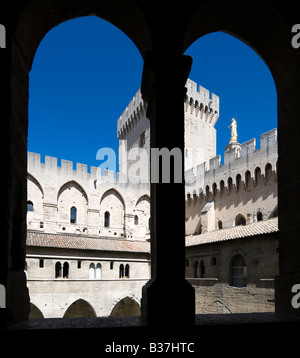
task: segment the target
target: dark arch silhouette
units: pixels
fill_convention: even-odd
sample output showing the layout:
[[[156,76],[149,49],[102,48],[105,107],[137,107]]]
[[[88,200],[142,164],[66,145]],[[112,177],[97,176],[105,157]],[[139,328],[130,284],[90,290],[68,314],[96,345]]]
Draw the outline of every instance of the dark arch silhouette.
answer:
[[[30,303],[30,310],[29,319],[43,319],[44,317],[40,309],[35,305],[31,302]]]
[[[129,297],[125,297],[116,304],[113,309],[110,315],[111,317],[122,316],[138,316],[141,314],[141,310],[139,304],[133,299]]]
[[[70,305],[64,315],[64,318],[86,317],[96,317],[96,315],[95,311],[91,305],[86,301],[82,299],[78,299]]]

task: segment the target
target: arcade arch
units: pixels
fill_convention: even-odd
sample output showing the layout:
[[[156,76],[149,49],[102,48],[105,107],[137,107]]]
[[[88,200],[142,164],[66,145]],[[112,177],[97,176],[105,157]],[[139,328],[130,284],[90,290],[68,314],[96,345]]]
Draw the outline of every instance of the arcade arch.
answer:
[[[36,305],[31,302],[30,303],[30,310],[29,319],[43,319],[44,317],[43,313],[41,311]]]
[[[96,317],[96,314],[94,308],[87,301],[82,299],[78,299],[69,306],[65,313],[63,318],[67,318],[84,317]]]
[[[122,299],[113,307],[110,317],[123,316],[140,316],[141,314],[141,310],[140,306],[134,299],[129,297],[126,297]]]

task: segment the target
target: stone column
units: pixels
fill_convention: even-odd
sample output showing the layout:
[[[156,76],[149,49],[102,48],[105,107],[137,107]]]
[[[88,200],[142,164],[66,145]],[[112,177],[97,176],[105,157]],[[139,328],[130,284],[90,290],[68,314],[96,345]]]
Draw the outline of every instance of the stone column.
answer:
[[[179,326],[184,327],[193,325],[195,316],[195,300],[194,289],[185,279],[185,210],[184,167],[183,163],[184,157],[184,106],[185,84],[192,62],[190,57],[180,55],[168,55],[154,56],[150,53],[145,61],[142,84],[142,92],[143,98],[148,104],[147,116],[150,120],[150,138],[151,148],[166,148],[170,151],[174,148],[180,148],[179,155],[175,161],[176,171],[180,167],[182,179],[178,184],[177,175],[174,181],[174,169],[172,164],[170,168],[170,183],[163,183],[161,172],[158,183],[151,183],[151,280],[143,287],[142,300],[142,318],[147,322],[148,326],[157,327],[167,326],[174,327]],[[151,155],[151,168],[153,169],[155,156]]]
[[[19,48],[12,36],[10,28],[5,24],[6,32],[6,48],[2,49],[0,62],[2,103],[1,108],[1,126],[2,140],[0,145],[2,157],[3,176],[2,180],[3,190],[0,220],[1,226],[0,253],[0,284],[4,286],[6,291],[6,310],[0,312],[0,327],[26,320],[29,315],[29,298],[24,269],[25,265],[26,235],[27,165],[27,129],[28,75],[29,69]]]
[[[294,100],[299,92],[299,83],[300,79],[299,60],[300,54],[294,52],[289,68],[292,74],[290,77],[285,73],[284,79],[289,78],[288,81],[285,81],[277,88],[278,104],[278,168],[277,172],[278,178],[278,201],[279,223],[279,274],[275,279],[275,306],[276,312],[300,317],[300,299],[299,295],[300,281],[300,245],[299,234],[300,230],[299,211],[300,189],[300,167],[297,163],[299,162],[300,152],[299,138],[300,128],[299,116],[300,110],[300,102]]]

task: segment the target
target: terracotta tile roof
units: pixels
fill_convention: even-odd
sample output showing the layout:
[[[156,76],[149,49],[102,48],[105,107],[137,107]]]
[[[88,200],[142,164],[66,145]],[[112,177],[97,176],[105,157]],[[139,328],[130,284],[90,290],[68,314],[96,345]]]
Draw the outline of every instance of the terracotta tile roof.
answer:
[[[249,237],[259,235],[273,233],[278,232],[278,218],[274,218],[264,221],[262,221],[247,225],[243,226],[237,226],[232,228],[219,230],[198,235],[190,236],[186,236],[186,247],[210,243],[236,239]]]
[[[59,248],[74,249],[85,250],[108,251],[129,252],[150,253],[150,243],[145,241],[134,241],[117,239],[105,238],[95,238],[91,237],[67,234],[51,234],[42,232],[28,231],[27,234],[27,246],[44,247]]]
[[[150,243],[145,241],[136,241],[106,238],[95,238],[91,237],[67,234],[51,234],[42,232],[28,231],[27,234],[27,246],[57,248],[104,251],[131,252],[150,253]],[[237,226],[232,228],[219,230],[199,235],[189,236],[186,237],[186,247],[210,243],[249,237],[253,236],[278,232],[278,218],[267,220],[243,226]]]

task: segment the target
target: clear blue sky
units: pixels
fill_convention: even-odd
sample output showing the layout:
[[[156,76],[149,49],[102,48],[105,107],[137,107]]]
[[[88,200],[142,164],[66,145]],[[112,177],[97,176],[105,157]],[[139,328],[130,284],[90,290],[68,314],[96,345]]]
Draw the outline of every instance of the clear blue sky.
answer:
[[[59,159],[65,159],[90,165],[97,166],[101,163],[96,160],[96,152],[102,147],[112,147],[118,154],[117,120],[140,86],[143,63],[142,57],[136,47],[128,37],[117,28],[103,20],[90,16],[67,21],[49,31],[42,41],[36,53],[30,74],[29,97],[29,121],[28,150],[45,155],[55,156]],[[220,32],[207,35],[195,41],[185,53],[193,57],[193,66],[189,77],[196,82],[220,97],[220,117],[216,125],[217,133],[217,154],[223,154],[225,145],[229,143],[230,131],[228,127],[232,116],[236,118],[238,123],[238,141],[242,143],[252,138],[256,138],[258,147],[260,134],[277,127],[277,103],[275,86],[271,74],[262,59],[244,43],[229,35]]]

